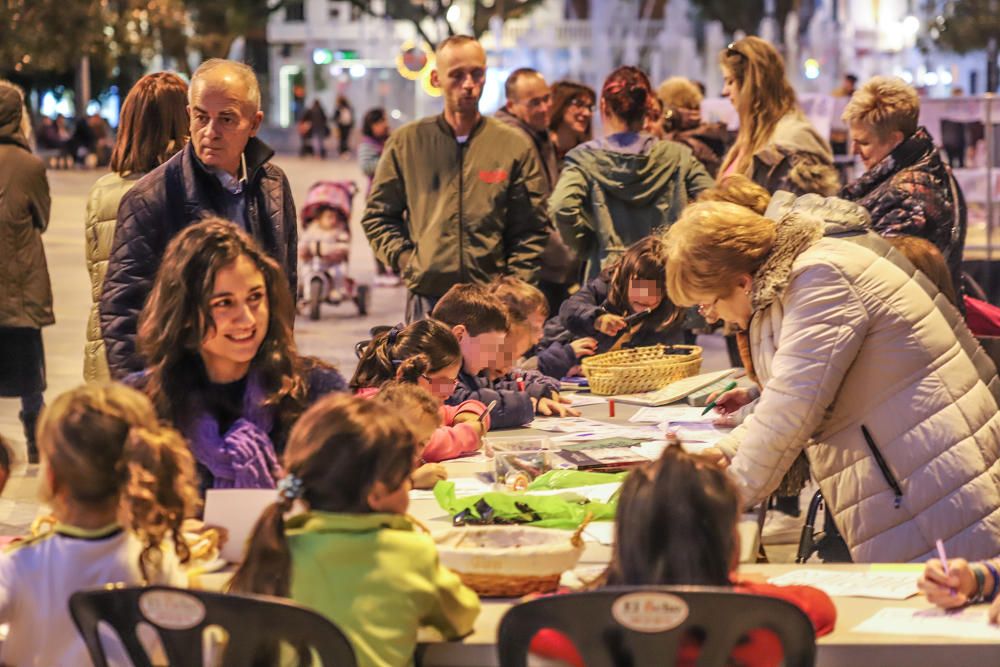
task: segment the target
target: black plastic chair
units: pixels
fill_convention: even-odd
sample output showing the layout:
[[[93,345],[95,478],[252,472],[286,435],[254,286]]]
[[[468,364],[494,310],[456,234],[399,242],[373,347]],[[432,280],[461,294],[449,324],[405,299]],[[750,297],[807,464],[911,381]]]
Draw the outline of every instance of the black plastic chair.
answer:
[[[261,596],[241,596],[156,586],[144,587],[74,592],[69,601],[70,613],[86,645],[95,667],[107,667],[107,659],[98,634],[98,624],[104,622],[113,627],[135,667],[153,667],[150,658],[137,637],[137,625],[144,622],[154,629],[161,642],[169,664],[173,667],[196,667],[204,664],[203,639],[206,627],[220,626],[228,635],[220,664],[226,667],[243,667],[260,664],[277,664],[278,641],[297,648],[300,665],[311,665],[310,649],[318,656],[323,667],[357,667],[352,645],[339,628],[320,614],[278,598]]]
[[[814,629],[806,614],[791,603],[780,599],[739,593],[726,587],[613,587],[591,592],[552,596],[513,606],[502,619],[497,637],[500,667],[526,667],[530,642],[539,630],[548,629],[561,633],[574,643],[588,667],[637,667],[674,665],[682,640],[690,634],[704,638],[697,663],[698,667],[722,666],[727,664],[732,650],[748,631],[759,628],[772,631],[781,641],[786,667],[807,667],[814,664],[816,651]]]

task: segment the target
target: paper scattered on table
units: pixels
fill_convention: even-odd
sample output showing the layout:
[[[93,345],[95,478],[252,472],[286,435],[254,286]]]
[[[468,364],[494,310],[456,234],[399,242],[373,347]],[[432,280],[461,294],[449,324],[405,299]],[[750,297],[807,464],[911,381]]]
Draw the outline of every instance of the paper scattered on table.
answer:
[[[612,426],[614,425],[582,417],[539,417],[527,424],[527,428],[535,429],[550,432],[556,432],[567,433],[591,430],[595,428],[603,428]]]
[[[570,400],[569,406],[574,407],[580,407],[607,403],[607,399],[587,393],[582,394],[576,393],[565,396]]]
[[[594,521],[585,528],[583,533],[585,541],[597,542],[604,545],[613,545],[614,541],[614,532],[615,522],[611,521]]]
[[[659,423],[669,421],[686,421],[697,422],[703,419],[701,415],[703,408],[696,408],[680,405],[671,405],[659,407],[643,407],[639,409],[629,418],[628,422],[639,423],[647,422],[652,423]],[[716,416],[713,414],[705,415],[704,420],[711,421]]]
[[[476,495],[494,490],[492,485],[486,483],[475,477],[455,477],[448,480],[455,484],[455,493],[456,497],[460,497]],[[433,490],[418,490],[414,489],[409,492],[410,500],[429,499],[434,499]]]
[[[731,375],[735,369],[729,369],[722,371],[705,373],[675,381],[666,387],[648,392],[615,396],[614,398],[621,402],[652,406],[662,406],[682,400],[691,393]]]
[[[982,605],[963,609],[956,611],[948,611],[936,608],[920,609],[891,607],[882,609],[870,618],[853,628],[853,632],[918,636],[932,636],[1000,641],[1000,627],[988,623],[988,606]]]
[[[770,579],[769,583],[777,585],[805,585],[815,587],[834,597],[860,597],[895,600],[904,600],[917,594],[917,575],[909,572],[864,572],[837,570],[797,569]]]
[[[711,423],[699,422],[671,421],[658,424],[657,428],[664,433],[673,432],[682,443],[691,443],[714,444],[721,440],[730,433],[732,429],[718,427]]]

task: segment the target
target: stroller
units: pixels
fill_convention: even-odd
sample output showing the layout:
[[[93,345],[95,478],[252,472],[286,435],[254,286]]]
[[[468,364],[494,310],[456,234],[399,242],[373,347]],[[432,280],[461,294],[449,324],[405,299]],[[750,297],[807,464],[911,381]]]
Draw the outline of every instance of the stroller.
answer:
[[[357,191],[357,185],[350,181],[319,181],[310,186],[302,213],[303,231],[299,239],[299,279],[298,292],[300,307],[307,308],[311,320],[319,320],[322,304],[338,305],[345,301],[353,301],[362,317],[368,313],[371,300],[371,290],[367,284],[359,284],[347,274],[351,239],[349,225],[353,198]]]

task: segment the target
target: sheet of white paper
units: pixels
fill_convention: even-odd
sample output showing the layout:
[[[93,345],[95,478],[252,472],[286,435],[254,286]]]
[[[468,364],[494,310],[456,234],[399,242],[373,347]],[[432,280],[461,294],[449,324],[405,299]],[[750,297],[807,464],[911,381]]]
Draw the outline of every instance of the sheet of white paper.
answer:
[[[206,495],[203,521],[208,525],[219,526],[228,529],[228,538],[221,550],[221,557],[231,563],[239,563],[242,559],[246,543],[257,520],[265,508],[278,499],[278,492],[273,489],[208,489]]]
[[[860,572],[854,571],[807,569],[797,569],[770,579],[769,583],[777,585],[808,585],[822,590],[831,596],[850,597],[861,597],[896,600],[903,600],[918,594],[917,583],[918,574],[911,572]]]
[[[673,432],[681,442],[688,442],[706,444],[714,444],[721,440],[733,430],[729,428],[720,428],[709,422],[670,421],[658,424],[657,428],[664,433]]]
[[[976,606],[954,611],[946,611],[938,608],[920,609],[891,607],[882,609],[872,617],[853,628],[853,632],[868,633],[925,636],[933,636],[1000,641],[1000,628],[988,622],[986,606]]]
[[[629,418],[629,422],[638,423],[644,422],[657,423],[671,421],[689,421],[694,422],[701,421],[703,408],[690,407],[679,405],[658,407],[643,407],[638,410]],[[709,421],[715,417],[710,414],[703,418]]]
[[[529,428],[551,432],[558,432],[567,433],[588,431],[598,428],[606,428],[614,425],[581,417],[538,417],[531,422],[526,426]]]
[[[455,484],[455,491],[456,497],[461,497],[475,495],[494,490],[493,486],[475,477],[455,477],[448,480]],[[433,490],[414,490],[410,491],[409,496],[411,500],[430,499],[434,498]]]
[[[585,528],[583,533],[585,541],[597,542],[604,545],[613,545],[614,541],[614,534],[615,522],[611,521],[594,521]]]
[[[571,394],[565,397],[570,399],[570,407],[579,407],[606,403],[607,399],[589,394]]]

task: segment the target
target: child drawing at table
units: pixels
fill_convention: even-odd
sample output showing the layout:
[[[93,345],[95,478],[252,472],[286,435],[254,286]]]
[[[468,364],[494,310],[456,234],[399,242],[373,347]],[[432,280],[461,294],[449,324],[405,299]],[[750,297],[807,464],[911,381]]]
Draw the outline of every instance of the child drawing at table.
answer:
[[[947,560],[947,570],[940,559],[933,559],[927,562],[924,572],[918,583],[918,587],[926,596],[929,602],[946,609],[953,609],[970,604],[985,603],[989,604],[988,619],[991,624],[1000,624],[1000,557],[982,561],[970,562],[960,558]]]
[[[515,322],[512,329],[508,310],[502,302],[486,285],[458,284],[448,290],[437,303],[431,316],[448,326],[459,341],[462,353],[462,365],[454,391],[446,403],[454,405],[473,398],[486,404],[497,401],[491,416],[495,428],[521,427],[533,420],[534,415],[578,416],[578,412],[569,408],[559,394],[559,381],[535,371],[510,372],[515,352],[510,351],[524,346],[524,338],[531,334]]]
[[[447,327],[433,320],[419,320],[405,327],[396,326],[374,338],[363,353],[349,386],[360,396],[369,397],[377,393],[383,384],[396,379],[417,385],[428,391],[439,403],[439,411],[443,425],[435,430],[423,452],[422,459],[427,462],[435,463],[478,451],[482,444],[482,436],[490,429],[491,419],[489,415],[480,419],[487,407],[477,400],[467,400],[454,405],[444,405],[444,401],[452,395],[462,363],[462,353],[458,341]]]
[[[545,335],[545,327],[549,314],[548,300],[538,288],[516,277],[504,276],[493,281],[488,287],[508,309],[511,330],[508,334],[508,339],[520,340],[521,345],[514,345],[513,348],[524,347],[515,354],[525,358],[519,363],[525,368],[534,361],[538,371],[546,376],[557,379],[567,376],[579,375],[579,362],[584,357],[594,354],[597,348],[597,341],[592,337],[583,337],[572,340],[558,341],[554,340],[545,345],[539,344]]]
[[[418,627],[433,626],[450,640],[470,633],[479,610],[479,599],[454,573],[439,564],[434,541],[405,517],[417,439],[401,415],[387,411],[381,401],[331,395],[308,409],[292,429],[283,460],[286,476],[279,485],[279,499],[265,510],[255,526],[246,554],[232,581],[232,591],[285,596],[330,618],[346,635],[353,645],[359,667],[412,665]],[[307,511],[284,519],[296,501]]]
[[[90,665],[87,651],[70,618],[68,599],[73,592],[120,582],[130,586],[156,583],[185,587],[188,581],[178,565],[190,556],[180,532],[183,519],[191,515],[197,502],[193,459],[182,436],[159,422],[151,402],[143,394],[122,385],[93,383],[62,394],[42,414],[38,429],[38,443],[43,467],[43,495],[52,508],[55,522],[51,530],[18,543],[0,557],[0,622],[10,624],[10,632],[0,651],[0,663],[10,665]],[[111,664],[131,664],[116,641],[105,642]]]
[[[593,338],[596,342],[592,353],[599,354],[611,351],[659,344],[670,345],[684,343],[684,311],[678,308],[667,298],[665,284],[666,271],[662,243],[659,238],[650,236],[629,247],[617,262],[608,267],[564,302],[557,316],[546,325],[546,335],[541,344],[545,347],[583,337]]]
[[[799,607],[810,618],[818,637],[833,631],[836,613],[832,600],[820,590],[806,586],[779,586],[742,580],[736,573],[740,548],[737,526],[741,507],[738,491],[722,469],[683,452],[679,446],[666,448],[659,460],[630,474],[622,485],[616,516],[616,532],[612,560],[605,574],[605,586],[701,585],[733,587],[736,591],[784,599]],[[753,667],[776,666],[782,663],[781,645],[774,633],[762,629],[751,631],[743,642],[734,647],[731,658],[734,663]],[[542,630],[534,639],[530,649],[536,654],[561,660],[577,667],[585,664],[566,636],[551,630]],[[699,653],[698,642],[692,637],[681,643],[676,664],[682,666],[695,665]]]
[[[418,464],[411,477],[414,489],[432,489],[437,482],[447,479],[447,469],[440,463],[429,463],[424,460],[424,453],[427,447],[434,438],[437,431],[442,428],[441,402],[427,390],[415,383],[404,381],[390,381],[381,387],[375,398],[389,410],[394,411],[403,416],[414,433],[417,445],[415,456]],[[401,367],[401,375],[406,376],[405,367],[411,362],[407,361]]]

